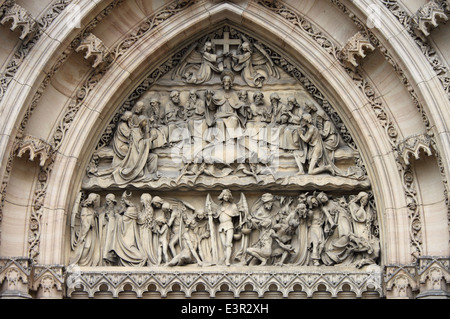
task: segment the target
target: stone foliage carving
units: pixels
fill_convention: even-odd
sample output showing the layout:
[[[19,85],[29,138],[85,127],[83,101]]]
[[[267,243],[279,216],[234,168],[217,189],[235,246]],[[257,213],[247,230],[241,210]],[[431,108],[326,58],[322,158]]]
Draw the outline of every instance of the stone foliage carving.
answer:
[[[86,197],[80,192],[71,217],[71,239],[72,255],[70,263],[82,266],[106,266],[110,265],[135,266],[180,266],[191,264],[206,267],[216,265],[263,265],[329,266],[338,265],[358,267],[376,264],[380,253],[377,218],[369,193],[360,192],[356,195],[333,197],[325,192],[301,193],[293,196],[275,195],[271,193],[264,193],[251,204],[244,193],[240,193],[239,200],[229,189],[224,189],[217,197],[207,194],[203,204],[197,200],[191,203],[184,199],[166,198],[142,192],[139,205],[132,198],[132,194],[125,191],[119,201],[113,193],[106,194],[105,203],[99,194],[91,193]]]
[[[45,265],[34,265],[33,269],[32,284],[30,285],[30,289],[37,292],[39,299],[53,299],[60,298],[62,294],[65,281],[64,278],[64,270],[62,266],[58,265],[49,266]]]
[[[450,73],[447,66],[431,43],[420,31],[419,36],[413,27],[412,19],[407,12],[401,3],[393,0],[381,0],[382,4],[393,14],[406,29],[415,42],[421,50],[440,80],[443,87],[449,97],[450,97]],[[444,11],[445,15],[449,15],[448,5],[448,1],[444,0],[433,0],[424,5],[435,7],[435,4]]]
[[[419,256],[415,264],[409,265],[389,265],[385,267],[384,278],[386,292],[386,296],[392,298],[419,298],[448,298],[448,287],[450,280],[450,275],[449,270],[450,260],[448,256],[437,257]]]

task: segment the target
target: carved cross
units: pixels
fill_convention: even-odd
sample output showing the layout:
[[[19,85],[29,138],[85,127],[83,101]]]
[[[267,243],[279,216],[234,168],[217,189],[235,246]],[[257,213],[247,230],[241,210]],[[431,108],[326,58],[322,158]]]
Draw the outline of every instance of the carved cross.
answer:
[[[215,45],[222,45],[223,47],[223,53],[229,53],[231,44],[232,45],[239,45],[241,44],[241,40],[239,39],[230,39],[228,30],[227,32],[226,30],[224,33],[223,39],[213,39],[211,42]]]

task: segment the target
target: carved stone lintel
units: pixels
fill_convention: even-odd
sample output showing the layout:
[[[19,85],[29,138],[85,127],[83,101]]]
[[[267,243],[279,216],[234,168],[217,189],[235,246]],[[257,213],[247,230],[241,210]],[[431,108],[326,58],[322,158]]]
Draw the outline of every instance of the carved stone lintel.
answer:
[[[33,136],[28,135],[23,137],[23,138],[20,142],[17,147],[17,156],[20,157],[27,152],[29,153],[29,158],[32,162],[35,158],[39,158],[39,162],[41,167],[45,166],[52,154],[52,146],[46,142],[38,138]]]
[[[423,150],[428,156],[432,156],[432,137],[428,134],[418,134],[416,135],[410,136],[398,143],[397,149],[400,157],[406,165],[411,165],[409,160],[412,154],[416,160],[419,159],[420,153]]]
[[[81,42],[79,46],[76,48],[76,52],[85,51],[85,59],[90,61],[93,57],[92,67],[95,68],[103,62],[104,62],[106,58],[109,54],[109,50],[98,37],[91,33],[89,33]]]
[[[31,271],[31,266],[29,258],[23,257],[10,258],[6,257],[0,257],[0,285],[1,283],[0,299],[28,299],[32,297],[29,294],[28,286],[29,278]]]
[[[417,36],[423,38],[423,36],[427,37],[430,35],[431,29],[437,28],[439,24],[439,20],[447,21],[448,18],[444,11],[436,2],[430,1],[425,4],[421,7],[419,9],[411,19],[411,25]]]
[[[142,298],[149,290],[149,286],[155,286],[159,297],[165,298],[173,292],[174,286],[177,286],[177,292],[183,297],[190,298],[197,288],[196,282],[202,284],[204,292],[211,297],[217,297],[224,285],[228,287],[227,292],[237,298],[249,291],[249,286],[255,296],[262,297],[270,290],[270,286],[275,286],[282,297],[286,298],[300,286],[301,292],[308,298],[312,298],[319,293],[319,286],[325,286],[332,297],[336,297],[342,291],[344,286],[348,285],[357,298],[370,291],[382,296],[381,283],[381,272],[377,271],[366,271],[344,272],[338,273],[332,267],[327,271],[317,272],[313,270],[301,269],[290,270],[285,268],[283,272],[279,272],[274,269],[266,271],[250,272],[233,271],[228,269],[206,270],[199,272],[194,270],[179,272],[168,271],[163,269],[148,271],[133,271],[135,272],[113,270],[109,271],[90,269],[84,269],[77,275],[78,279],[76,285],[67,286],[67,297],[74,297],[79,292],[87,293],[89,298],[95,298],[103,285],[113,298],[118,298],[128,285],[137,298]]]
[[[368,38],[364,36],[361,32],[358,32],[348,40],[346,44],[341,51],[341,56],[343,60],[349,63],[355,67],[359,65],[357,58],[365,58],[367,53],[372,51],[375,49]]]
[[[0,23],[3,25],[8,22],[11,22],[11,30],[14,31],[20,27],[21,31],[20,39],[24,40],[33,36],[37,29],[37,24],[30,13],[25,9],[19,5],[14,3],[12,5],[10,1],[6,1],[4,12],[1,18]]]

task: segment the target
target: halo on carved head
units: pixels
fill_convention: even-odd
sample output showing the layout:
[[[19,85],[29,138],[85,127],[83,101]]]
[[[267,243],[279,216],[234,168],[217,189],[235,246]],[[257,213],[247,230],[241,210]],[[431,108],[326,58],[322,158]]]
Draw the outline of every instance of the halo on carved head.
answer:
[[[221,81],[223,81],[224,77],[229,76],[231,78],[231,82],[234,82],[235,77],[233,71],[229,70],[230,69],[226,69],[222,71],[220,77]]]

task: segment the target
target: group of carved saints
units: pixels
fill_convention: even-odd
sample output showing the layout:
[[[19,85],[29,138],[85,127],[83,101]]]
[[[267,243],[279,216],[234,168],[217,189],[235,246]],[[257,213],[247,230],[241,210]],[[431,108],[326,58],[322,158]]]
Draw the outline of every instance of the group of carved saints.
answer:
[[[229,189],[225,189],[215,198],[207,193],[204,205],[200,210],[183,200],[154,196],[144,192],[140,197],[140,205],[131,201],[131,193],[125,191],[119,200],[111,193],[105,196],[105,202],[102,206],[100,195],[91,192],[84,200],[80,195],[74,209],[80,209],[79,221],[73,221],[72,242],[73,253],[71,263],[86,266],[120,265],[125,266],[180,266],[192,263],[201,266],[226,265],[297,265],[301,266],[340,265],[360,267],[376,263],[379,256],[380,247],[377,235],[378,228],[376,216],[369,199],[369,193],[363,192],[353,195],[334,198],[324,192],[302,193],[292,196],[276,195],[264,192],[250,207],[244,192],[237,200]]]
[[[159,99],[152,98],[146,113],[143,101],[138,101],[132,111],[127,111],[122,115],[110,145],[97,150],[97,156],[111,159],[111,164],[105,168],[90,167],[89,174],[95,178],[113,177],[115,184],[122,185],[132,182],[146,182],[159,179],[162,175],[158,170],[158,156],[153,150],[160,148],[165,148],[178,144],[178,154],[182,156],[184,165],[178,177],[182,177],[187,170],[199,174],[199,164],[204,163],[202,173],[215,177],[222,177],[241,169],[250,175],[265,174],[274,174],[274,154],[279,154],[280,150],[290,152],[295,159],[297,173],[314,175],[326,172],[336,176],[355,178],[362,177],[351,170],[342,170],[335,165],[334,156],[335,151],[344,145],[338,131],[326,113],[311,103],[300,104],[294,96],[288,96],[285,103],[276,92],[270,93],[270,105],[265,105],[263,92],[258,90],[253,93],[251,103],[248,92],[244,90],[237,92],[231,89],[232,77],[225,74],[223,78],[223,90],[212,91],[206,90],[203,100],[197,90],[191,89],[185,105],[180,105],[180,92],[176,90],[170,91],[170,101],[162,108]]]
[[[137,266],[196,264],[202,266],[223,265],[297,265],[301,266],[348,265],[359,267],[378,262],[379,248],[375,207],[367,187],[350,188],[367,179],[361,166],[348,164],[359,152],[341,138],[342,124],[338,127],[319,104],[297,92],[298,83],[276,65],[262,45],[235,30],[225,28],[221,32],[203,38],[189,47],[172,73],[159,81],[159,90],[149,98],[141,98],[122,112],[94,152],[89,164],[82,189],[74,206],[71,219],[71,263],[86,266],[120,265]],[[287,195],[279,195],[285,176],[311,176],[309,190],[317,178],[333,191],[325,193],[315,186],[315,191],[303,191],[300,184]],[[190,181],[194,201],[163,195],[158,187],[165,185],[164,191],[178,191],[180,185],[186,186],[186,180]],[[258,198],[249,206],[246,194],[237,185],[252,191],[252,185],[257,186]],[[210,191],[205,196],[195,185],[205,185],[209,178]],[[135,201],[127,186],[132,186],[134,196],[141,193],[139,205]],[[239,200],[235,199],[230,189],[239,194]],[[221,193],[212,197],[211,192]]]

